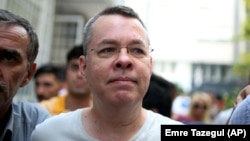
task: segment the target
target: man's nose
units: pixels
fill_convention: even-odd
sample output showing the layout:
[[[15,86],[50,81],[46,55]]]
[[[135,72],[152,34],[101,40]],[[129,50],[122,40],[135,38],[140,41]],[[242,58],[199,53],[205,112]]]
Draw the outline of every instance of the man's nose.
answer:
[[[129,68],[132,66],[132,62],[131,58],[132,60],[131,56],[130,56],[128,51],[127,48],[121,48],[121,49],[117,57],[116,67],[118,68],[127,69],[125,68]]]

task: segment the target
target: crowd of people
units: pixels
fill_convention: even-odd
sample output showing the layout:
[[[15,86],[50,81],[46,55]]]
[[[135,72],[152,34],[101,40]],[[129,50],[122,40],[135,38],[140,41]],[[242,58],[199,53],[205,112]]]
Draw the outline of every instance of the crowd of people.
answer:
[[[250,100],[250,85],[240,91],[235,103],[234,107],[225,110],[217,104],[213,94],[203,91],[196,91],[189,94],[180,94],[176,85],[153,72],[153,60],[151,53],[153,50],[150,45],[150,39],[146,28],[143,22],[135,11],[129,7],[123,6],[113,6],[102,10],[94,16],[85,24],[83,34],[83,42],[79,45],[73,45],[65,56],[66,60],[65,66],[50,63],[42,65],[38,69],[35,61],[39,48],[39,43],[38,38],[29,21],[17,15],[6,10],[0,9],[0,131],[0,141],[50,141],[61,140],[65,141],[80,140],[106,140],[110,141],[115,140],[125,141],[129,140],[144,141],[160,140],[161,125],[220,124],[249,124],[250,120],[248,112]],[[33,78],[35,81],[35,90],[37,103],[33,103],[25,101],[19,102],[14,102],[13,99],[18,89],[26,85]]]

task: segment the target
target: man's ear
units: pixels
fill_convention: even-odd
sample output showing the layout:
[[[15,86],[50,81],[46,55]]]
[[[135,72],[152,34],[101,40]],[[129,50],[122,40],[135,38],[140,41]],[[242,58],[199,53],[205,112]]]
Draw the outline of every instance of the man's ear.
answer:
[[[85,56],[83,56],[83,55],[79,57],[79,71],[80,75],[84,77],[85,79],[86,77],[85,71],[86,67]]]
[[[29,67],[27,71],[27,73],[22,82],[20,86],[23,87],[24,86],[30,81],[34,74],[36,70],[37,64],[36,63],[32,63]]]

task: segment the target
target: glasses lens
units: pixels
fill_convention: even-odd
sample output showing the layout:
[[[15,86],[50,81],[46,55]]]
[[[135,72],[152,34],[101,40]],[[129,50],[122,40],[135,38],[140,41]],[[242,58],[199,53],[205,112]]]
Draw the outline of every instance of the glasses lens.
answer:
[[[95,49],[96,48],[89,50],[91,51],[95,51],[97,53],[98,57],[103,58],[110,58],[117,57],[121,51],[122,48],[126,48],[127,49],[127,53],[133,57],[137,58],[141,58],[148,57],[149,55],[153,50],[154,49],[147,50],[145,46],[139,46],[123,47],[119,47],[113,46],[115,47],[107,47]]]

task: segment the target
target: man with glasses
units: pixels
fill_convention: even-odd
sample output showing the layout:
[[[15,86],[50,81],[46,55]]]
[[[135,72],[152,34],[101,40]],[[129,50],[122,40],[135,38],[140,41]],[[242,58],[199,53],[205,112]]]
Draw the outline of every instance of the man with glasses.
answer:
[[[143,108],[142,103],[143,98],[147,91],[152,73],[152,61],[150,44],[147,32],[143,23],[136,13],[131,8],[123,6],[113,6],[105,9],[89,20],[85,26],[83,43],[84,55],[80,57],[80,72],[86,79],[93,96],[93,106],[88,108],[81,109],[70,113],[56,116],[39,125],[33,133],[32,137],[34,141],[47,141],[62,140],[66,141],[79,140],[83,140],[124,141],[128,140],[145,141],[160,141],[161,124],[183,124],[167,117]],[[61,128],[54,129],[60,126]]]

